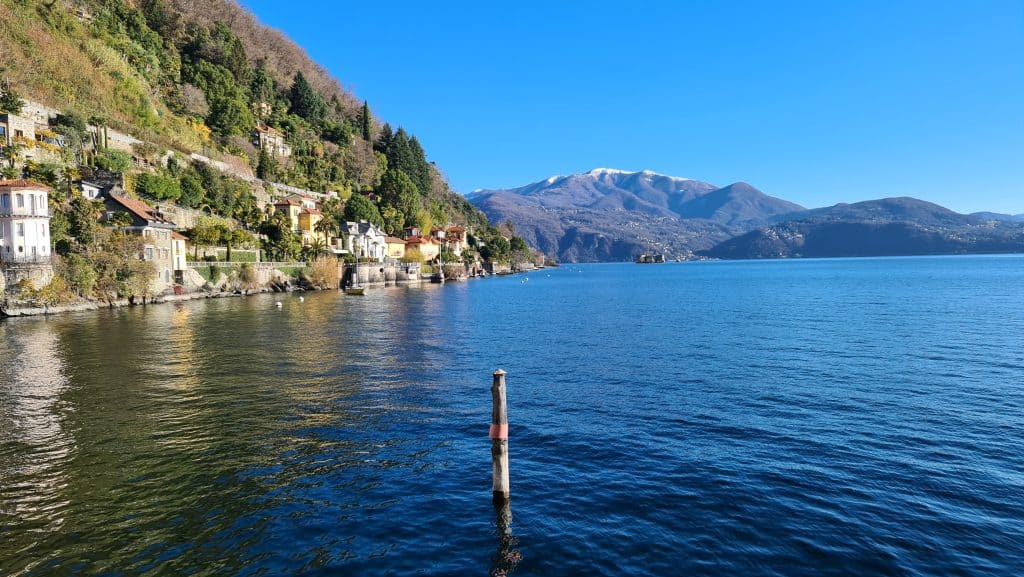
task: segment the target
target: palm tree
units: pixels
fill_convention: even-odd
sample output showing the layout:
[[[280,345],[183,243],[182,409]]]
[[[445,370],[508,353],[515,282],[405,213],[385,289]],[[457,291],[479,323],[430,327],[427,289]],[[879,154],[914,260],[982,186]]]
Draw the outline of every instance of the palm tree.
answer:
[[[320,238],[314,238],[309,245],[304,245],[302,251],[302,259],[307,262],[313,261],[318,255],[328,253],[326,245]]]
[[[330,237],[340,235],[340,228],[336,219],[328,217],[320,219],[314,227],[315,232],[322,233],[324,236],[324,245],[326,246],[330,244]]]

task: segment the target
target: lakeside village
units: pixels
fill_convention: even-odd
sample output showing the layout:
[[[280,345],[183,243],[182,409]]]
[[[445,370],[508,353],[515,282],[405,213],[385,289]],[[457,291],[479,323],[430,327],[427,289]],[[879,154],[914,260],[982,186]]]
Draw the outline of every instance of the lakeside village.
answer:
[[[72,155],[67,137],[58,131],[68,117],[43,105],[24,100],[20,114],[0,114],[0,307],[0,317],[255,292],[412,284],[508,273],[544,266],[544,258],[528,249],[509,227],[491,227],[492,237],[484,241],[469,223],[435,222],[421,211],[419,221],[397,229],[392,215],[389,232],[374,205],[375,190],[353,192],[345,199],[336,191],[313,191],[259,179],[245,163],[215,160],[192,152],[185,161],[180,152],[160,150],[125,133],[78,121],[81,140]],[[207,187],[219,180],[244,190],[251,205],[242,219],[214,215],[210,207],[188,208],[172,201],[158,190],[186,161]],[[259,125],[252,134],[252,143],[262,157],[286,161],[292,152],[281,131]],[[188,186],[187,176],[179,186]]]

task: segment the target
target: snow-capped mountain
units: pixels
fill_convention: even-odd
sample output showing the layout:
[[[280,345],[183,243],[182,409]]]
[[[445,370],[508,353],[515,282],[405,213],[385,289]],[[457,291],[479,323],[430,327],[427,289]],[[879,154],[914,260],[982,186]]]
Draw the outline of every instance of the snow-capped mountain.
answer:
[[[541,251],[565,261],[628,260],[643,252],[661,252],[674,256],[709,247],[738,233],[768,223],[775,216],[805,210],[798,205],[766,195],[746,183],[737,183],[721,188],[703,181],[664,175],[647,170],[634,172],[599,167],[586,173],[552,177],[514,189],[474,191],[466,197],[494,222],[512,221],[519,235]]]

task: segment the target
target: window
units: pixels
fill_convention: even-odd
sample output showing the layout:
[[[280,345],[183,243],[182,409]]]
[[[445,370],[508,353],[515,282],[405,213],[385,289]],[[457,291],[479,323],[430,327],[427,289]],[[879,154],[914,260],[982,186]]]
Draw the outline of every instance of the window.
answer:
[[[146,246],[144,255],[145,253],[144,259],[147,260],[153,260],[154,256],[153,249],[152,247],[147,247]]]
[[[6,137],[6,132],[7,128],[6,126],[0,125],[0,137]]]
[[[4,209],[8,209],[10,204],[10,194],[5,193],[2,195],[0,195],[0,208]]]
[[[20,237],[24,237],[25,236],[24,231],[24,223],[16,223],[16,236]]]
[[[24,206],[24,198],[22,194],[16,194],[15,199],[16,197],[16,207],[19,208],[23,208]]]

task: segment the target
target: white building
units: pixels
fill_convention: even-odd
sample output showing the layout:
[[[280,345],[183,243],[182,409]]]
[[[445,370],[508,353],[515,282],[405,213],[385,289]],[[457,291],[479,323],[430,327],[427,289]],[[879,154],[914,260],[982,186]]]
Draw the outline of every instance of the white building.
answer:
[[[26,180],[0,180],[0,262],[50,263],[50,241],[48,199],[48,190],[44,185]]]
[[[186,237],[175,231],[171,231],[172,249],[172,267],[175,283],[184,284],[184,273],[187,269]]]
[[[82,180],[80,184],[80,188],[82,196],[90,200],[97,200],[102,195],[103,189],[101,185]]]
[[[361,259],[368,258],[379,262],[383,261],[387,253],[387,236],[382,230],[371,223],[364,220],[359,222],[346,222],[343,230],[347,252]]]

